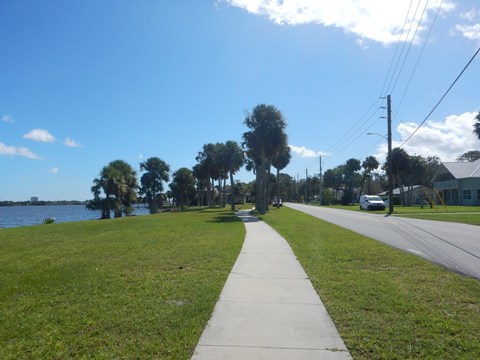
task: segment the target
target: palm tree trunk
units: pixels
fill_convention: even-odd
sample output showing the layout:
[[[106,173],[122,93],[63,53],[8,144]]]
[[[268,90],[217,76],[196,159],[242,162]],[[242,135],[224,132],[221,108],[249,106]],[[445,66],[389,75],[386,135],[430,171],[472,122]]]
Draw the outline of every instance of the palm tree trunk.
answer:
[[[209,207],[215,207],[215,191],[214,180],[212,177],[211,182],[212,189],[211,193],[211,197],[210,202],[211,200],[211,206]]]
[[[263,147],[261,150],[261,162],[259,174],[260,176],[260,189],[258,189],[260,197],[259,202],[260,208],[258,209],[259,213],[259,214],[264,215],[266,212],[266,159],[265,150]]]
[[[231,170],[229,174],[230,175],[231,193],[231,211],[235,211],[236,198],[235,197],[235,191],[234,186],[233,173]]]

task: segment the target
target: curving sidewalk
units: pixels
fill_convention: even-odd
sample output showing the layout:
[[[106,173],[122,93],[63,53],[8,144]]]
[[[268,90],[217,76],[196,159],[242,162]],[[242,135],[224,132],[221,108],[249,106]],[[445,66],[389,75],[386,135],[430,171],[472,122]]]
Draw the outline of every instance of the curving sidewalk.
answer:
[[[286,240],[266,224],[250,215],[248,211],[241,211],[236,214],[244,221],[246,228],[246,238],[240,254],[228,278],[212,315],[201,337],[192,357],[193,360],[236,359],[351,359],[350,354],[345,346],[319,297]]]

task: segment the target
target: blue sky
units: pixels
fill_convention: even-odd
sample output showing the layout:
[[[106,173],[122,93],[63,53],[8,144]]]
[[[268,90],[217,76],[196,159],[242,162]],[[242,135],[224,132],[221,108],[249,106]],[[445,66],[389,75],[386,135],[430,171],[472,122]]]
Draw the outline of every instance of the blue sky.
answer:
[[[394,117],[393,130],[394,145],[399,145],[417,128],[480,46],[480,5],[474,0],[309,1],[237,0],[122,1],[2,0],[0,8],[0,200],[27,200],[33,195],[45,200],[90,199],[92,182],[103,166],[116,159],[126,160],[138,171],[140,161],[156,155],[171,165],[172,171],[195,165],[195,157],[205,143],[233,140],[241,142],[245,116],[256,104],[274,104],[285,116],[293,158],[284,172],[300,178],[320,172],[318,156],[322,155],[324,172],[354,157],[361,160],[372,154],[383,160],[387,143],[381,136],[366,136],[367,132],[387,134],[381,97],[391,93]],[[471,64],[451,91],[425,123],[403,147],[409,154],[436,155],[448,162],[468,150],[480,149],[480,142],[472,133],[474,117],[480,109],[479,85],[480,55]],[[242,169],[236,179],[251,181],[254,175]]]

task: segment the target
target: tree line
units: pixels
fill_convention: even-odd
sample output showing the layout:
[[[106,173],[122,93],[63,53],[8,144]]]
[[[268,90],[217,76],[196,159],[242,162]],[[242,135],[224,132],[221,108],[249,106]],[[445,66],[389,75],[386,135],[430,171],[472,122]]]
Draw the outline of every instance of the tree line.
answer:
[[[110,218],[112,213],[115,218],[131,214],[134,210],[132,205],[141,201],[147,203],[151,214],[156,213],[167,198],[182,208],[193,203],[202,206],[215,207],[215,199],[220,198],[220,206],[226,206],[227,200],[231,205],[231,209],[235,210],[236,196],[242,195],[242,185],[234,182],[234,176],[244,165],[255,174],[255,201],[257,210],[261,215],[267,211],[270,199],[271,183],[269,179],[272,166],[276,168],[278,178],[279,171],[286,167],[291,157],[286,135],[286,122],[281,112],[273,105],[259,104],[247,115],[244,122],[248,130],[242,134],[243,144],[230,140],[224,143],[206,143],[196,157],[197,164],[191,169],[184,167],[174,172],[169,186],[170,190],[164,193],[163,183],[170,181],[170,166],[163,160],[154,156],[140,163],[141,178],[138,183],[137,174],[131,165],[122,160],[114,160],[102,168],[98,177],[94,179],[91,189],[94,198],[87,203],[87,208],[94,211],[100,211],[102,220]],[[230,190],[227,197],[227,178],[230,182]],[[278,192],[278,181],[276,188]]]
[[[401,148],[394,149],[379,172],[380,162],[373,156],[368,156],[363,161],[353,158],[334,168],[328,170],[321,176],[314,176],[299,180],[281,172],[289,163],[291,156],[286,129],[286,121],[281,111],[272,105],[259,104],[247,115],[243,122],[247,129],[242,135],[242,144],[232,141],[205,144],[195,157],[197,164],[191,169],[183,167],[173,172],[168,191],[164,192],[163,184],[170,181],[170,166],[159,157],[152,157],[140,163],[140,178],[138,182],[136,171],[129,164],[122,160],[115,160],[103,167],[91,188],[94,198],[86,203],[89,210],[99,210],[102,218],[118,217],[131,214],[135,203],[144,202],[148,205],[150,213],[156,213],[167,200],[182,208],[193,205],[213,207],[217,204],[224,207],[229,202],[233,211],[238,197],[247,198],[254,203],[259,215],[266,212],[272,199],[283,199],[289,201],[320,201],[324,204],[340,203],[345,204],[355,203],[363,193],[379,193],[388,187],[387,173],[392,171],[395,187],[400,188],[402,204],[406,205],[410,202],[403,193],[404,189],[416,185],[431,186],[431,180],[440,163],[440,159],[436,156],[426,157],[411,155]],[[244,166],[255,174],[255,181],[248,184],[234,181],[234,175]],[[458,157],[457,161],[474,161],[480,158],[480,151],[467,151]],[[480,111],[474,125],[474,131],[480,139]],[[273,166],[276,170],[275,174],[270,173]]]

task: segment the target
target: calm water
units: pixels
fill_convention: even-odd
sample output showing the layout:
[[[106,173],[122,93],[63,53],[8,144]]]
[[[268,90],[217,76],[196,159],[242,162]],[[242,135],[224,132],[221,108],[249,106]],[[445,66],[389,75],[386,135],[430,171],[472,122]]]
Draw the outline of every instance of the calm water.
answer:
[[[90,211],[86,209],[84,205],[54,205],[52,206],[12,206],[0,207],[0,228],[5,228],[36,225],[41,224],[45,218],[55,218],[55,223],[81,221],[98,219],[100,216],[100,211]],[[148,209],[144,208],[135,208],[134,215],[143,215],[148,214]]]

